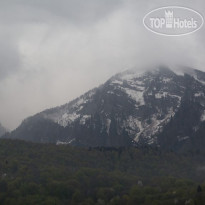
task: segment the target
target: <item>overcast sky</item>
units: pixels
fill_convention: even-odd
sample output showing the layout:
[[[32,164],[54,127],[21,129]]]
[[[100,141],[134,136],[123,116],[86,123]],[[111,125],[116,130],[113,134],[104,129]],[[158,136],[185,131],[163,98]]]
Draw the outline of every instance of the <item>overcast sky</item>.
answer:
[[[198,69],[205,70],[205,27],[195,33],[185,36],[175,37],[159,36],[145,29],[142,22],[143,17],[153,9],[163,6],[175,5],[189,7],[199,12],[205,17],[205,5],[204,0],[167,1],[163,0],[159,1],[152,0],[148,1],[140,0],[0,0],[0,122],[9,129],[13,129],[20,124],[23,119],[45,109],[63,104],[82,94],[86,91],[101,84],[116,73],[132,67],[140,68],[145,62],[159,62],[164,63],[175,62],[179,64],[187,65]]]

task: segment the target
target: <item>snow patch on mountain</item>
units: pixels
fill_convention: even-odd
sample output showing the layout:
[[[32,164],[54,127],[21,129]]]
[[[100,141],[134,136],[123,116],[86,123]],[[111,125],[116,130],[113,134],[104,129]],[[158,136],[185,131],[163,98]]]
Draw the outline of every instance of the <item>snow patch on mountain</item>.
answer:
[[[66,142],[64,141],[57,140],[56,145],[66,145],[71,144],[74,140],[75,142],[75,138],[72,139]]]
[[[140,138],[141,137],[142,137],[146,140],[148,144],[152,144],[157,142],[157,140],[154,136],[156,133],[161,132],[165,124],[167,124],[170,120],[175,114],[175,110],[174,112],[172,107],[168,111],[168,112],[163,119],[159,120],[157,114],[153,114],[151,117],[151,122],[149,123],[146,122],[146,120],[143,120],[136,117],[130,116],[124,121],[123,126],[130,136],[133,136],[133,139],[136,141],[134,142],[139,142]]]
[[[87,120],[91,118],[91,115],[83,115],[80,120],[80,124],[83,125],[85,124]]]
[[[203,97],[204,95],[204,93],[200,92],[198,92],[193,95],[196,97]]]
[[[140,71],[142,72],[134,70],[128,70],[130,71],[126,71],[120,74],[120,79],[126,81],[132,80],[133,79],[142,77],[145,73],[146,72]]]
[[[128,117],[125,121],[124,119],[123,126],[121,127],[125,128],[125,129],[128,133],[129,135],[133,137],[136,142],[137,140],[137,136],[139,136],[143,130],[142,122],[138,119],[132,116],[128,116]]]
[[[181,136],[177,136],[177,138],[179,142],[184,141],[190,138],[189,136],[183,136],[185,137]]]
[[[110,83],[112,84],[117,84],[122,85],[123,83],[124,82],[117,80],[115,80]]]
[[[201,120],[202,122],[205,121],[205,111],[204,111],[201,116]]]
[[[116,94],[112,91],[109,91],[106,93],[111,94]]]
[[[90,91],[73,101],[56,109],[55,112],[42,113],[42,115],[45,119],[49,119],[56,123],[57,123],[61,126],[65,127],[73,123],[78,120],[80,121],[80,124],[85,124],[86,120],[90,118],[92,116],[88,115],[83,115],[79,112],[84,108],[85,105],[93,100],[92,98],[96,91],[95,89]]]
[[[69,114],[67,113],[63,114],[61,118],[58,120],[58,124],[64,127],[66,127],[68,124],[73,122],[80,117],[80,115],[75,113],[76,112]]]
[[[145,104],[144,100],[143,93],[144,90],[135,90],[127,88],[122,88],[122,89],[129,97],[135,101],[140,105],[144,105]]]
[[[168,83],[173,79],[165,77],[161,80],[165,83]]]
[[[204,80],[200,80],[197,76],[196,79],[196,80],[202,84],[205,85],[205,81]]]
[[[109,136],[111,122],[111,119],[107,119],[106,122],[106,132]]]
[[[65,145],[70,144],[68,142],[64,142],[64,141],[57,140],[56,145]]]
[[[168,93],[166,92],[159,92],[161,93],[156,93],[155,96],[155,98],[160,99],[163,97],[166,97]]]

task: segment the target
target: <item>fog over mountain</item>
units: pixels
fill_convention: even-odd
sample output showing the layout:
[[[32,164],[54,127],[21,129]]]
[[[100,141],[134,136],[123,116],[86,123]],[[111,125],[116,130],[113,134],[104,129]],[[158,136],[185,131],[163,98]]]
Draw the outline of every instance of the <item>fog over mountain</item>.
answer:
[[[175,64],[192,67],[201,70],[205,70],[205,60],[204,56],[205,50],[205,27],[194,33],[186,36],[174,37],[159,36],[150,32],[144,28],[142,21],[143,17],[153,9],[163,6],[172,5],[184,6],[195,10],[199,12],[204,16],[205,12],[205,2],[201,0],[191,1],[175,1],[168,0],[164,1],[156,0],[152,1],[118,0],[89,0],[85,1],[81,0],[64,0],[60,1],[54,0],[45,1],[33,0],[28,1],[24,0],[11,1],[1,0],[0,5],[0,98],[0,120],[2,124],[11,129],[16,128],[24,118],[39,112],[45,109],[64,104],[74,99],[89,90],[102,84],[114,74],[133,67],[137,70],[144,68],[145,64],[154,65],[159,64]]]

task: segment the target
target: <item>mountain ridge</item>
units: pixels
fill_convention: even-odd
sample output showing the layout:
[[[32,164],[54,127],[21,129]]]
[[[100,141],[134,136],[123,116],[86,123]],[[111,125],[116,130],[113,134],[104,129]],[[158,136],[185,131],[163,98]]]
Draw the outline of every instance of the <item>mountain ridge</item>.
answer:
[[[199,127],[203,123],[202,116],[204,111],[205,91],[205,73],[196,69],[186,68],[178,69],[177,72],[165,66],[160,66],[153,69],[139,72],[136,70],[132,69],[116,74],[109,79],[102,85],[89,91],[70,102],[54,108],[48,109],[26,119],[22,123],[19,127],[5,137],[14,138],[46,143],[69,144],[81,146],[131,146],[136,144],[169,147],[170,149],[177,147],[174,142],[172,147],[167,146],[165,141],[169,141],[178,137],[176,144],[186,138],[184,134],[166,138],[165,134],[164,128],[170,124],[170,121],[175,122],[175,116],[182,107],[193,98],[195,99],[194,108],[201,103],[200,109],[198,108],[197,122]]]

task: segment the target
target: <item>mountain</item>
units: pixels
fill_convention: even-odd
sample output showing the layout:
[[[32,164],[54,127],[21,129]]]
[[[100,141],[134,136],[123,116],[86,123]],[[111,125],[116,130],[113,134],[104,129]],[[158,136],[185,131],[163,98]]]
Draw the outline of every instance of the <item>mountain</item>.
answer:
[[[0,137],[4,135],[7,131],[6,128],[4,128],[1,124],[0,122]]]
[[[16,138],[36,142],[47,143],[68,144],[80,146],[144,146],[146,145],[159,146],[166,149],[180,150],[193,149],[202,149],[205,143],[205,73],[198,70],[187,68],[183,68],[171,69],[164,66],[161,66],[139,73],[139,71],[132,69],[118,74],[112,77],[100,87],[93,89],[76,99],[62,106],[46,110],[24,120],[18,128],[5,137],[12,138]]]

